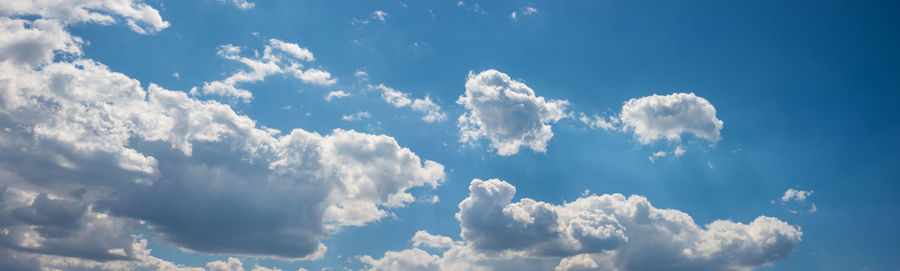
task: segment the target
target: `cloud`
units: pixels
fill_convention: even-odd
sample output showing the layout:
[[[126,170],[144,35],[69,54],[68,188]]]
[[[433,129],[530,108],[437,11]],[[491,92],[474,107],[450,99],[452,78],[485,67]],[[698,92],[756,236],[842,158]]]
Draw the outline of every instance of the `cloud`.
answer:
[[[783,202],[787,202],[792,200],[795,201],[803,201],[813,193],[813,191],[807,191],[790,188],[790,189],[786,190],[784,194],[781,198],[782,203]]]
[[[384,22],[387,19],[385,18],[389,15],[385,12],[380,10],[377,10],[372,13],[371,18],[376,20]]]
[[[383,83],[378,85],[369,85],[369,89],[379,90],[383,99],[389,104],[397,108],[406,107],[408,106],[415,111],[426,114],[421,119],[427,123],[440,122],[446,119],[446,114],[441,111],[441,107],[432,101],[428,95],[423,99],[418,98],[412,99],[409,98],[410,94],[406,93],[384,85]]]
[[[537,9],[532,7],[526,7],[519,11],[514,11],[508,16],[511,20],[515,21],[521,16],[527,16],[539,13]]]
[[[342,120],[347,121],[358,121],[372,117],[371,116],[371,114],[367,112],[363,111],[354,114],[346,115],[342,115]]]
[[[262,56],[248,57],[240,56],[242,48],[229,44],[218,47],[217,54],[226,59],[239,62],[245,65],[250,70],[239,70],[223,80],[218,81],[204,82],[202,87],[195,87],[190,90],[191,95],[217,95],[247,102],[252,99],[252,92],[239,87],[238,85],[262,81],[269,76],[281,74],[290,74],[306,83],[326,86],[336,84],[336,79],[331,78],[331,74],[325,71],[314,68],[308,68],[304,70],[302,62],[308,62],[315,61],[313,54],[307,49],[293,43],[286,42],[276,39],[269,39],[267,44],[264,48]]]
[[[654,153],[653,153],[648,157],[651,162],[656,162],[654,161],[658,159],[667,156],[667,153],[663,151],[658,151]]]
[[[800,213],[804,208],[810,213],[816,212],[818,209],[815,203],[809,202],[808,199],[812,196],[813,192],[812,190],[807,191],[790,188],[791,189],[786,190],[782,197],[780,199],[780,204],[790,212],[793,213]]]
[[[223,3],[229,3],[233,5],[237,8],[241,10],[248,10],[254,7],[255,5],[254,3],[246,1],[247,0],[217,0],[218,2]]]
[[[628,197],[618,194],[590,195],[559,205],[536,201],[525,197],[514,203],[515,187],[498,179],[484,180],[474,179],[469,186],[470,194],[459,205],[460,211],[455,215],[460,222],[462,241],[456,242],[439,255],[432,255],[416,248],[399,251],[388,251],[379,260],[366,255],[359,259],[373,270],[395,270],[399,267],[411,266],[433,270],[628,270],[746,270],[769,264],[787,256],[800,242],[802,234],[800,229],[775,218],[761,216],[746,224],[723,220],[716,220],[704,226],[697,225],[689,215],[678,210],[654,208],[645,197],[633,195]]]
[[[448,248],[459,242],[455,242],[449,237],[431,234],[426,231],[421,230],[416,232],[412,239],[414,247],[418,247],[422,246],[434,248]]]
[[[94,266],[100,269],[176,269],[171,264],[150,256],[144,239],[132,234],[140,231],[152,234],[160,243],[195,251],[294,260],[322,258],[327,248],[319,241],[347,226],[362,226],[390,215],[390,209],[402,207],[415,200],[408,190],[420,187],[436,188],[445,178],[443,165],[419,158],[414,152],[399,145],[392,137],[338,129],[324,135],[300,129],[283,132],[258,125],[256,121],[233,110],[229,105],[197,98],[150,83],[142,83],[93,60],[81,58],[72,47],[80,43],[55,25],[22,28],[23,24],[39,25],[40,18],[31,20],[3,18],[4,30],[11,35],[0,39],[0,49],[28,39],[53,40],[63,33],[64,41],[51,41],[23,66],[16,57],[17,50],[0,51],[0,222],[0,258],[5,266],[72,269],[65,266]],[[252,71],[235,73],[232,83],[268,73],[272,63],[277,63],[272,70],[295,66],[282,64],[290,53],[277,48],[272,40],[261,58],[239,57],[240,47],[220,46],[220,55],[246,64]],[[52,54],[70,52],[70,57],[53,59]],[[98,7],[90,10],[105,10],[117,7]],[[53,14],[48,10],[29,14]]]
[[[45,65],[53,61],[54,52],[75,56],[79,56],[82,52],[80,46],[82,42],[80,38],[72,36],[64,30],[64,25],[55,20],[40,19],[31,21],[29,20],[0,17],[0,54],[0,60],[8,60],[17,64],[35,67]],[[13,2],[5,2],[8,4],[0,4],[0,12],[4,9],[3,5],[9,5]]]
[[[460,143],[473,142],[483,137],[489,138],[492,149],[502,156],[517,154],[522,146],[527,147],[537,152],[545,152],[547,143],[553,136],[551,124],[567,116],[565,112],[568,101],[564,100],[547,100],[543,97],[535,95],[534,91],[523,83],[512,79],[507,75],[496,70],[487,70],[476,74],[470,72],[465,85],[467,91],[456,101],[465,107],[466,112],[458,118],[458,126],[461,134]]]
[[[601,128],[608,131],[616,130],[615,124],[618,124],[618,119],[614,117],[609,117],[606,119],[597,115],[592,116],[594,117],[589,117],[583,113],[580,113],[578,120],[584,124],[589,126],[592,130],[593,129]]]
[[[338,91],[332,91],[326,94],[325,99],[326,101],[330,101],[333,99],[339,99],[351,96],[350,94],[345,92],[341,90],[336,90]]]
[[[123,20],[134,31],[141,34],[148,34],[158,32],[170,26],[169,22],[163,20],[158,10],[138,0],[83,0],[63,4],[53,1],[6,1],[0,2],[0,13],[6,17],[29,16],[37,16],[41,18],[57,21],[63,24],[68,24],[86,22],[108,25]]]
[[[683,134],[690,134],[713,143],[718,142],[721,137],[720,132],[723,126],[723,122],[716,118],[716,109],[707,100],[692,93],[675,93],[667,96],[655,95],[631,99],[625,102],[618,118],[623,126],[621,130],[633,132],[642,144],[647,144],[660,139],[666,139],[672,141],[680,141]]]

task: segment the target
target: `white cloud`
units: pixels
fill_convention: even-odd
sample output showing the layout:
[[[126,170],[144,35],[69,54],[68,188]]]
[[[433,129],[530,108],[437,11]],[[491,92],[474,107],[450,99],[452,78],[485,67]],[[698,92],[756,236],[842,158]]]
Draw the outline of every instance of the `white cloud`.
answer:
[[[149,83],[144,84],[92,60],[79,57],[78,43],[55,22],[44,26],[37,20],[2,18],[4,34],[0,48],[29,39],[52,41],[24,61],[16,57],[19,50],[0,51],[0,179],[3,183],[0,193],[0,216],[6,223],[0,236],[0,266],[24,266],[67,269],[89,265],[101,269],[177,269],[175,265],[149,256],[145,240],[131,236],[135,231],[152,233],[160,242],[195,251],[293,260],[323,258],[326,248],[319,240],[344,227],[366,225],[389,215],[389,210],[407,205],[415,200],[408,190],[418,187],[437,187],[445,177],[443,165],[422,159],[410,150],[402,147],[391,137],[338,129],[324,135],[297,129],[285,133],[259,125],[255,120],[234,111],[228,104],[202,100]],[[220,46],[219,54],[242,63],[252,68],[232,75],[231,82],[247,82],[275,70],[296,65],[283,63],[291,53],[269,46],[261,58],[239,57],[240,47]],[[67,52],[72,56],[51,62],[53,54]],[[26,14],[55,14],[50,9]],[[114,10],[118,7],[95,7],[89,10]],[[18,4],[2,3],[3,9]]]
[[[648,157],[651,162],[655,162],[658,159],[667,156],[667,153],[663,151],[658,151],[654,153],[653,153]]]
[[[592,130],[593,129],[601,128],[607,131],[616,130],[615,124],[618,124],[618,119],[614,117],[609,117],[606,119],[597,115],[592,116],[594,117],[589,117],[583,113],[580,113],[578,120],[584,124],[589,126]]]
[[[441,107],[432,101],[428,95],[423,99],[415,99],[410,107],[415,111],[425,113],[425,116],[422,117],[422,120],[429,123],[438,122],[442,121],[446,119],[446,114],[441,111]]]
[[[389,15],[385,12],[380,10],[377,10],[373,12],[371,16],[373,19],[378,20],[383,22],[387,19],[385,18]]]
[[[82,52],[80,46],[82,42],[80,38],[72,36],[64,30],[64,25],[54,20],[41,19],[32,21],[28,20],[0,17],[0,60],[9,60],[15,63],[30,66],[39,66],[48,64],[53,60],[54,52],[75,56],[79,56]],[[0,4],[0,11],[4,11],[2,5],[9,5],[13,1],[4,2],[7,4]]]
[[[446,114],[441,111],[441,107],[432,101],[428,95],[423,99],[418,98],[414,99],[410,99],[409,94],[384,85],[383,83],[378,85],[369,85],[369,88],[379,90],[383,99],[389,104],[398,108],[410,106],[415,111],[426,114],[422,118],[423,121],[430,123],[442,121],[446,119]]]
[[[817,207],[814,203],[807,201],[813,193],[813,190],[808,191],[789,188],[791,189],[786,190],[782,197],[780,199],[780,204],[790,212],[793,213],[801,213],[805,209],[810,213],[815,212],[819,209]]]
[[[314,68],[310,68],[306,70],[299,70],[301,69],[294,70],[294,75],[298,78],[307,83],[319,85],[327,86],[335,84],[337,80],[332,78],[330,73],[326,71],[320,70]]]
[[[675,150],[673,152],[674,156],[676,156],[676,157],[684,155],[686,152],[686,151],[683,147],[679,145],[680,146],[676,146]]]
[[[786,190],[784,194],[781,198],[782,203],[783,202],[787,202],[792,200],[797,201],[805,201],[807,197],[808,197],[814,192],[812,191],[807,191],[790,188],[790,189]]]
[[[362,80],[366,80],[368,79],[368,75],[365,71],[357,70],[354,74],[356,77]]]
[[[276,39],[269,39],[270,45],[275,48],[280,50],[288,54],[297,60],[308,61],[308,62],[315,61],[313,54],[309,50],[298,45],[293,43],[284,42],[280,40]]]
[[[531,7],[526,7],[519,11],[513,11],[509,16],[510,19],[514,21],[516,20],[521,16],[526,16],[533,15],[538,13],[538,9]]]
[[[526,197],[512,203],[516,188],[506,182],[495,179],[485,181],[474,179],[469,187],[470,195],[459,204],[460,211],[456,216],[460,223],[462,241],[457,241],[441,254],[433,255],[417,248],[400,251],[387,251],[380,260],[365,255],[359,259],[372,270],[398,270],[404,268],[439,270],[656,270],[747,270],[772,263],[787,256],[800,242],[802,233],[798,227],[790,225],[775,218],[761,216],[746,224],[723,220],[717,220],[704,226],[697,225],[689,215],[678,210],[654,208],[646,198],[634,195],[629,197],[618,194],[590,195],[559,205],[535,201]]]
[[[403,107],[408,105],[412,103],[412,100],[408,98],[409,94],[392,88],[384,85],[385,84],[380,84],[376,86],[369,85],[369,89],[375,89],[380,90],[382,98],[391,105],[395,107]]]
[[[0,1],[0,14],[8,17],[25,16],[37,16],[43,19],[55,20],[63,24],[86,22],[108,25],[116,22],[121,19],[134,31],[141,34],[155,33],[168,27],[170,23],[162,19],[158,10],[144,3],[140,0],[82,0],[62,4],[57,1]]]
[[[307,49],[293,43],[286,42],[276,39],[269,39],[267,44],[264,48],[262,56],[248,57],[240,56],[242,48],[229,44],[223,45],[218,48],[217,54],[224,58],[244,64],[250,70],[240,70],[221,81],[204,82],[203,86],[192,88],[190,93],[195,96],[200,94],[209,95],[217,95],[248,102],[252,99],[252,92],[239,87],[237,85],[262,81],[269,76],[281,74],[290,74],[306,83],[328,86],[336,83],[336,79],[331,78],[331,74],[325,71],[314,68],[303,69],[303,62],[315,61],[313,54]]]
[[[336,90],[338,91],[332,91],[326,94],[325,99],[326,101],[330,101],[334,99],[339,99],[351,96],[350,94],[345,92],[341,90]]]
[[[453,241],[450,237],[438,235],[431,234],[423,230],[421,230],[416,232],[412,239],[414,247],[418,247],[422,246],[434,248],[448,248],[457,243]]]
[[[507,75],[495,70],[487,70],[478,74],[470,73],[465,85],[467,91],[456,101],[465,107],[466,112],[458,118],[458,126],[461,134],[460,143],[473,142],[483,137],[488,138],[493,149],[500,155],[504,156],[516,154],[522,146],[528,147],[537,152],[545,152],[547,143],[553,136],[551,125],[561,119],[566,117],[565,109],[568,104],[567,100],[547,100],[543,97],[535,95],[534,91],[523,83],[512,79]]]
[[[371,116],[371,114],[367,112],[363,111],[348,115],[344,115],[342,116],[342,120],[347,121],[358,121],[372,117]]]
[[[632,99],[625,102],[618,118],[623,126],[622,130],[633,132],[642,144],[647,144],[660,139],[665,139],[673,141],[681,141],[681,135],[689,133],[713,143],[717,142],[721,139],[720,132],[723,126],[723,122],[716,118],[716,110],[707,100],[692,93],[677,93],[665,96],[655,95]]]
[[[255,5],[254,3],[246,1],[247,0],[217,0],[218,2],[223,3],[229,3],[233,5],[237,8],[241,10],[248,10],[254,7]]]

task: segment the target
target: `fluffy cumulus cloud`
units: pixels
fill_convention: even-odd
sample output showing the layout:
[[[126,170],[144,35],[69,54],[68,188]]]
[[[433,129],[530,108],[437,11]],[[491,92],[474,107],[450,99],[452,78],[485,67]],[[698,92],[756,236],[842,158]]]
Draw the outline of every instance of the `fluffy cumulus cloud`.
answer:
[[[462,240],[452,243],[443,253],[434,255],[417,248],[386,252],[379,260],[365,255],[359,259],[373,270],[398,270],[403,268],[437,270],[649,270],[746,270],[769,264],[787,256],[800,242],[802,234],[801,230],[776,218],[761,216],[746,224],[724,220],[716,220],[704,226],[697,225],[689,215],[677,210],[655,208],[646,198],[634,195],[627,197],[620,194],[587,195],[570,202],[557,205],[523,198],[514,203],[515,187],[504,181],[493,179],[484,181],[476,179],[469,185],[470,195],[459,204],[460,211],[455,215],[460,222]],[[420,243],[430,240],[446,245],[445,238],[419,232],[413,239]]]
[[[288,74],[306,83],[326,86],[333,85],[336,81],[329,72],[314,68],[303,69],[303,62],[310,62],[315,61],[313,54],[307,49],[293,43],[286,42],[276,39],[269,39],[263,50],[262,57],[255,53],[253,57],[241,56],[242,48],[231,44],[219,46],[217,54],[226,59],[238,62],[244,65],[249,69],[238,71],[226,78],[218,81],[204,82],[202,86],[192,88],[189,92],[193,95],[217,95],[247,102],[251,100],[253,95],[250,91],[240,87],[239,85],[263,81],[266,78],[273,75]]]
[[[373,89],[379,91],[383,100],[396,108],[409,107],[415,111],[425,114],[423,115],[422,120],[429,123],[438,122],[442,121],[446,119],[446,113],[441,111],[441,107],[432,101],[428,95],[423,98],[410,99],[410,94],[387,86],[383,84],[377,85],[369,85],[369,89]]]
[[[437,187],[445,177],[443,165],[422,159],[390,137],[337,129],[325,135],[298,129],[286,132],[265,128],[223,103],[198,99],[180,91],[168,90],[151,83],[146,86],[93,60],[80,58],[79,39],[65,32],[63,26],[72,22],[113,22],[112,18],[141,19],[141,25],[154,26],[146,5],[113,0],[111,6],[77,5],[40,5],[44,1],[16,1],[0,4],[4,13],[37,15],[41,18],[2,19],[0,43],[0,269],[44,269],[175,270],[181,267],[149,255],[145,240],[134,232],[151,233],[161,243],[196,251],[295,260],[321,258],[327,249],[319,240],[347,226],[361,226],[390,215],[390,209],[404,206],[416,200],[407,190],[418,187]],[[271,41],[260,62],[238,56],[234,46],[223,46],[219,53],[255,68],[236,75],[253,77],[271,68],[266,63],[287,54],[296,59],[305,58],[305,51]],[[106,3],[102,1],[81,1],[85,3]]]
[[[624,131],[629,131],[634,133],[642,144],[649,144],[654,141],[662,139],[673,141],[680,141],[682,135],[687,134],[715,143],[719,141],[721,137],[720,131],[723,127],[723,122],[716,117],[716,109],[709,101],[692,93],[675,93],[670,95],[655,95],[639,98],[635,98],[625,102],[618,117]]]
[[[521,147],[527,147],[537,152],[545,152],[549,140],[553,137],[552,124],[567,116],[565,111],[568,101],[564,100],[549,100],[535,94],[533,90],[523,83],[512,79],[507,75],[496,70],[487,70],[476,74],[471,71],[465,84],[465,93],[458,99],[457,103],[465,107],[466,112],[458,118],[458,125],[461,136],[460,141],[465,143],[475,141],[483,137],[490,139],[490,145],[499,155],[506,156],[518,153]]]

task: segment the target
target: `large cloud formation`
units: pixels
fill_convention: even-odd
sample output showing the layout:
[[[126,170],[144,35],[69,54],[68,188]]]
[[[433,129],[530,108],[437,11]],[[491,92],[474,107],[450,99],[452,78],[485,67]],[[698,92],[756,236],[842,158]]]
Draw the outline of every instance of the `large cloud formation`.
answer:
[[[484,137],[490,139],[490,145],[499,155],[506,156],[518,153],[520,148],[524,146],[538,152],[545,152],[548,141],[553,137],[552,124],[566,117],[565,109],[568,104],[567,100],[548,100],[540,96],[536,96],[534,91],[523,83],[512,79],[504,73],[492,69],[476,74],[470,72],[465,84],[466,92],[456,101],[465,107],[466,112],[458,118],[458,125],[461,135],[460,142],[472,142]]]
[[[623,131],[632,131],[643,145],[661,139],[676,141],[680,141],[683,134],[691,134],[698,138],[702,138],[712,143],[718,142],[721,137],[720,132],[723,127],[723,122],[716,117],[716,109],[709,101],[692,93],[675,93],[668,95],[655,95],[639,98],[634,98],[625,102],[617,120],[621,122]]]
[[[164,28],[145,4],[128,1],[108,1],[115,5],[36,6],[44,1],[0,3],[0,11],[9,17],[0,17],[0,120],[0,261],[3,269],[29,270],[42,268],[154,269],[176,266],[149,255],[145,239],[132,233],[141,232],[157,237],[160,242],[196,251],[289,259],[309,259],[321,257],[327,248],[318,240],[347,226],[361,226],[390,215],[389,209],[403,206],[416,200],[407,190],[416,187],[437,187],[445,177],[443,165],[422,159],[390,137],[337,129],[325,135],[298,129],[286,133],[258,126],[255,120],[235,112],[230,106],[213,101],[198,100],[184,92],[168,90],[151,83],[146,86],[93,60],[80,58],[81,40],[64,31],[66,23],[83,21],[112,22],[103,18],[121,17],[147,27],[138,32]],[[284,46],[281,52],[303,56],[305,51],[270,40],[270,46]],[[134,14],[134,9],[148,14]],[[41,18],[18,17],[36,15]]]
[[[687,214],[677,210],[656,208],[644,197],[633,195],[628,197],[618,194],[590,195],[559,205],[536,201],[526,198],[512,203],[516,187],[498,179],[484,180],[474,179],[469,186],[470,195],[459,204],[460,211],[455,215],[460,222],[462,242],[448,242],[447,237],[435,236],[422,232],[416,234],[416,243],[430,244],[421,240],[441,240],[438,244],[449,244],[450,248],[440,255],[433,255],[418,248],[387,252],[380,260],[366,255],[359,259],[373,270],[544,270],[748,270],[786,257],[800,242],[802,234],[800,229],[775,218],[761,216],[747,224],[720,219],[701,227]]]

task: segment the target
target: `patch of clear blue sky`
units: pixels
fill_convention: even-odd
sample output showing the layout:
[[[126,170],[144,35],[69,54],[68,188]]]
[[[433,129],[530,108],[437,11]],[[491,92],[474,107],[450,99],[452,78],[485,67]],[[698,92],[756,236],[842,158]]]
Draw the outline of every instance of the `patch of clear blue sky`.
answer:
[[[268,37],[296,43],[311,50],[318,60],[308,66],[326,69],[340,80],[332,87],[313,86],[288,77],[270,77],[263,83],[245,85],[256,98],[249,104],[235,104],[235,108],[257,120],[259,124],[287,131],[296,127],[328,134],[335,127],[390,135],[425,159],[434,160],[448,167],[448,180],[435,191],[416,190],[417,196],[440,195],[438,204],[417,203],[393,211],[397,216],[359,228],[348,228],[324,241],[330,250],[323,261],[287,263],[261,259],[261,263],[293,271],[300,265],[314,270],[327,266],[359,266],[346,258],[408,248],[414,232],[421,229],[459,239],[459,226],[453,215],[472,178],[501,178],[518,187],[517,196],[557,203],[574,200],[584,191],[646,195],[656,207],[681,209],[702,225],[719,218],[747,222],[760,215],[774,216],[803,228],[803,242],[789,257],[768,270],[890,270],[900,265],[895,244],[900,243],[898,204],[898,128],[900,85],[900,10],[896,1],[486,1],[478,3],[488,14],[471,13],[447,1],[383,1],[257,1],[254,9],[243,11],[211,0],[151,2],[173,26],[156,35],[136,35],[124,26],[77,25],[71,30],[89,42],[84,54],[143,82],[186,91],[207,81],[219,80],[243,66],[215,55],[216,47],[227,43],[260,50]],[[642,147],[629,135],[587,129],[570,119],[557,124],[546,154],[523,150],[518,155],[502,157],[486,152],[485,146],[470,148],[458,144],[455,120],[463,111],[454,101],[462,94],[467,72],[495,68],[525,82],[541,96],[570,100],[575,111],[603,114],[631,98],[682,91],[705,97],[714,105],[725,124],[723,139],[714,146],[688,138],[686,155],[650,163],[646,157],[652,152],[674,148],[667,142]],[[352,75],[357,70],[368,72],[371,84],[382,83],[420,97],[428,94],[448,112],[448,120],[435,124],[422,123],[417,112],[389,107]],[[817,213],[792,214],[771,202],[789,188],[815,190],[811,200],[820,207]],[[184,264],[199,265],[222,256],[184,253],[154,242],[154,254]],[[352,18],[365,18],[377,9],[388,13],[387,21],[351,26]],[[340,89],[352,93],[353,97],[328,103],[321,98],[329,91]],[[366,110],[374,116],[363,122],[344,122],[340,116]],[[511,21],[508,14],[531,5],[540,12]]]

